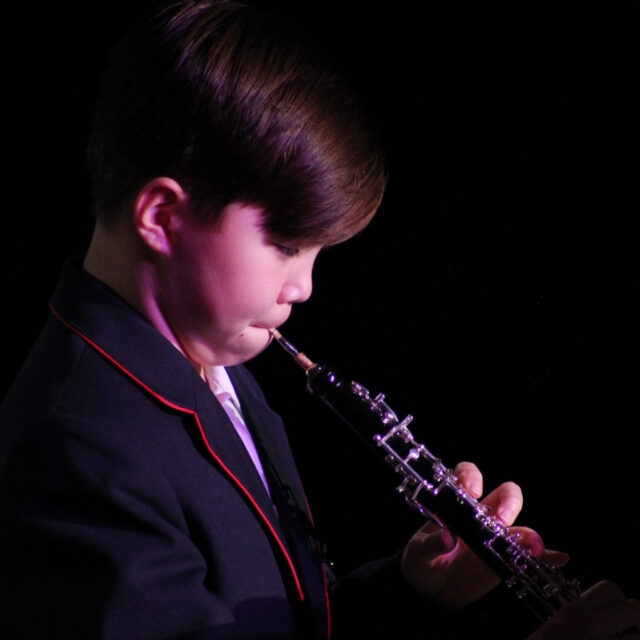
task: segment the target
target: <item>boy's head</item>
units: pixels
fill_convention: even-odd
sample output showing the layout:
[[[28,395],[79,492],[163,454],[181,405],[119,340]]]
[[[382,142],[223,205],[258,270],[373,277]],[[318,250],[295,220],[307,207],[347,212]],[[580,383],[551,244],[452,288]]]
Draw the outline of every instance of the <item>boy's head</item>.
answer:
[[[202,222],[213,223],[227,204],[234,202],[259,205],[265,212],[265,230],[276,238],[304,243],[329,245],[346,239],[365,226],[379,205],[385,183],[382,155],[374,137],[364,122],[353,95],[308,39],[280,20],[255,9],[225,0],[180,1],[164,8],[128,34],[113,53],[101,87],[88,148],[94,215],[105,228],[130,209],[140,189],[152,178],[165,175],[177,181],[187,193],[191,210]]]

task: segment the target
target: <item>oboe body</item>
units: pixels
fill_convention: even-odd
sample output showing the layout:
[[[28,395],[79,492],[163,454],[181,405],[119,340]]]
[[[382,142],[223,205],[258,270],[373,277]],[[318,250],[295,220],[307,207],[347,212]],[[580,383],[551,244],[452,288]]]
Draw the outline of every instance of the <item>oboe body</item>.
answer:
[[[308,390],[325,402],[361,439],[373,446],[400,477],[401,481],[397,489],[409,505],[425,516],[448,528],[461,538],[486,563],[541,620],[546,620],[568,602],[579,596],[581,591],[577,581],[567,579],[560,570],[536,558],[519,544],[517,534],[513,534],[505,524],[491,515],[486,508],[460,486],[453,472],[449,469],[422,444],[416,441],[408,427],[413,418],[410,414],[401,421],[387,403],[383,394],[371,397],[369,391],[357,382],[346,382],[330,368],[315,363],[301,353],[276,330],[272,330],[272,335],[306,372]]]

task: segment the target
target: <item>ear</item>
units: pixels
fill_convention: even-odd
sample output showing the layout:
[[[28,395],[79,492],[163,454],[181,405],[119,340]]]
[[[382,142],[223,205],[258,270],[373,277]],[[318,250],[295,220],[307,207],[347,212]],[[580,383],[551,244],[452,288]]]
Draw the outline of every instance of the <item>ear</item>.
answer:
[[[152,251],[167,255],[171,252],[174,231],[179,217],[183,214],[187,201],[187,196],[179,183],[169,177],[158,177],[148,182],[139,192],[134,205],[134,221],[137,233],[143,241]]]

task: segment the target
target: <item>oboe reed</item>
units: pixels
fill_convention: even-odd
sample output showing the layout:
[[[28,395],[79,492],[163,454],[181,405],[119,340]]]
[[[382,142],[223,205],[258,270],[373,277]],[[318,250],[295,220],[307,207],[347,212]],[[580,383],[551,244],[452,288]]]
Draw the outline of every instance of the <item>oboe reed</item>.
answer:
[[[273,328],[268,330],[272,336],[284,350],[292,356],[297,364],[304,369],[307,373],[317,365],[308,358],[305,354],[301,353],[298,349],[282,336],[282,334],[277,329]]]

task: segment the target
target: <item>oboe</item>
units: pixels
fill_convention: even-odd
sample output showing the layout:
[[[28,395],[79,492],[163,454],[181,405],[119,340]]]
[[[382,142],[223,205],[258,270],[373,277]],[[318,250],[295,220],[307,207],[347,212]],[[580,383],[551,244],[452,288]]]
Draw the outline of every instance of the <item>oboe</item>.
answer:
[[[465,542],[513,591],[542,621],[546,620],[568,602],[579,596],[582,591],[577,581],[567,579],[560,570],[536,558],[519,544],[517,534],[511,533],[506,525],[489,514],[488,509],[469,494],[458,482],[453,472],[449,469],[422,444],[416,441],[408,427],[414,418],[410,415],[400,420],[387,403],[383,394],[372,397],[366,388],[354,381],[347,383],[331,368],[315,363],[298,350],[275,329],[270,331],[274,338],[306,372],[308,390],[326,403],[358,436],[376,449],[402,478],[397,490],[409,505],[423,515],[448,528]]]

